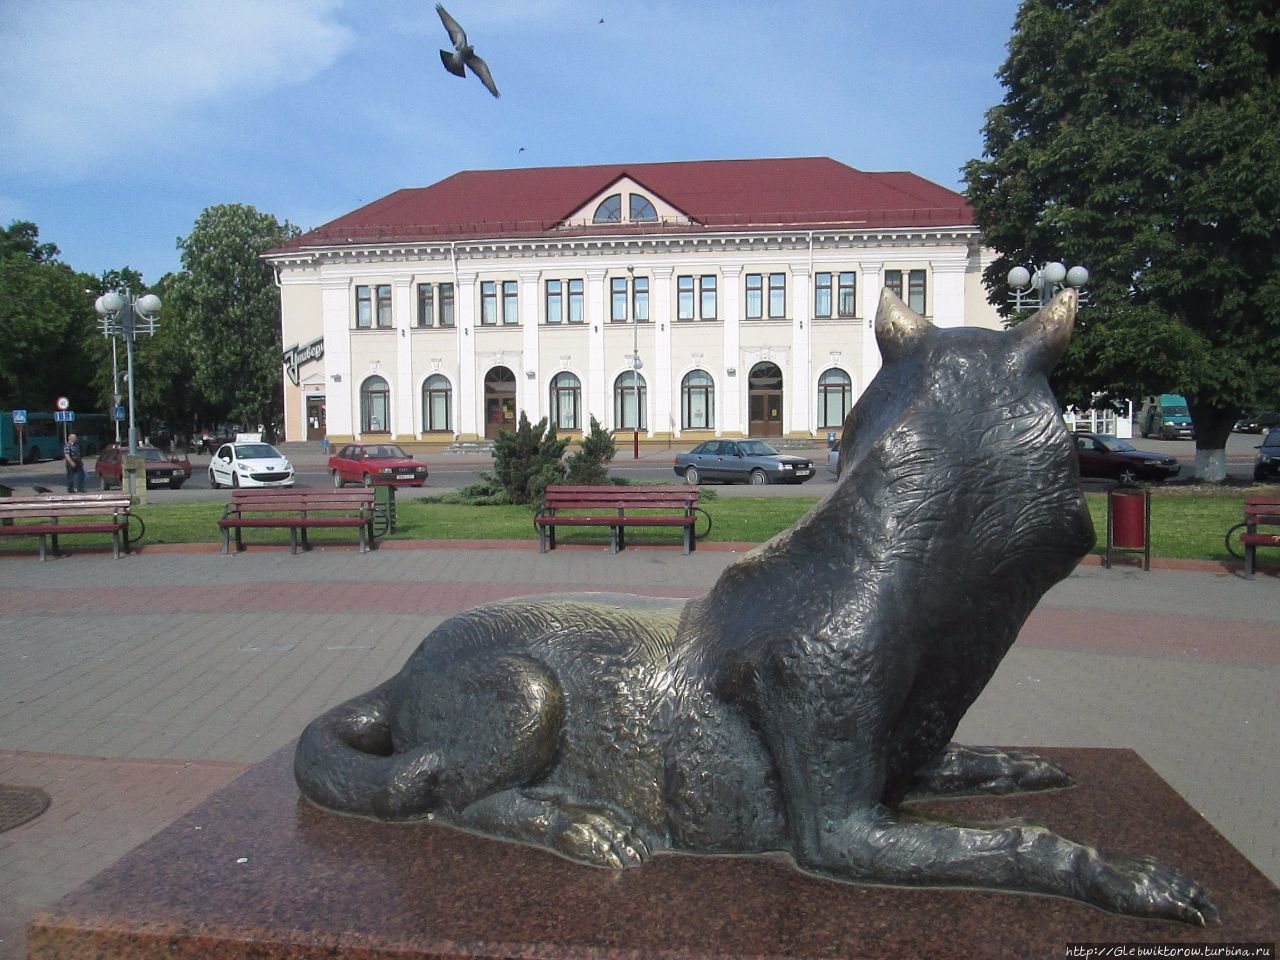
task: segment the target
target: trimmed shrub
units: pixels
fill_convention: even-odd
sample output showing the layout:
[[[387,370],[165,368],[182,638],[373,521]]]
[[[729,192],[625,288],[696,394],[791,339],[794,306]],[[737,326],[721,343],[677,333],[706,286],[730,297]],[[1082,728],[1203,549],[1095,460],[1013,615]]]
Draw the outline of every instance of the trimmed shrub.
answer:
[[[567,467],[567,482],[572,485],[603,485],[609,482],[607,465],[614,458],[616,451],[614,437],[600,425],[593,415],[590,419],[590,431],[582,443],[579,452],[569,454],[566,459]]]
[[[502,431],[495,440],[493,480],[501,488],[511,503],[528,504],[538,502],[547,486],[564,481],[566,473],[562,458],[569,439],[558,439],[555,427],[544,417],[535,425],[531,425],[526,415],[522,412],[515,431]]]

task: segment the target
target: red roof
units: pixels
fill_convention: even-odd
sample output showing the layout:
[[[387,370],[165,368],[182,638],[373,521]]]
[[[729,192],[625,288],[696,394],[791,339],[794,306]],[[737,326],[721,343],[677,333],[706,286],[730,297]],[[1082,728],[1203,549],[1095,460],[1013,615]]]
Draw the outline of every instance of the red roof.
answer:
[[[559,237],[589,234],[704,232],[778,229],[930,227],[972,225],[974,213],[960,194],[907,172],[867,173],[825,157],[603,165],[460,172],[428,187],[402,189],[298,237],[275,249],[278,253],[318,246],[487,238]],[[583,221],[565,222],[591,199],[625,176],[688,216],[692,222],[594,225]]]

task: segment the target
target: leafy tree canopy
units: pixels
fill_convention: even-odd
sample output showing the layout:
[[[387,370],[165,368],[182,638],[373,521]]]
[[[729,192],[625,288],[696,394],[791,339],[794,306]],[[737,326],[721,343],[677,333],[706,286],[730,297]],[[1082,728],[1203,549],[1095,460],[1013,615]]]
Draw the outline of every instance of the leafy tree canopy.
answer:
[[[1078,317],[1076,338],[1054,381],[1064,402],[1087,407],[1098,392],[1120,397],[1172,391],[1188,396],[1201,451],[1221,449],[1240,410],[1280,400],[1280,96],[1280,8],[1268,0],[1205,3],[1201,0],[1023,0],[1000,77],[1007,96],[986,115],[984,157],[966,164],[967,192],[987,244],[999,254],[985,274],[992,302],[1005,305],[1010,267],[1054,259],[1089,267],[1091,304]]]
[[[192,355],[195,383],[212,408],[225,417],[245,424],[270,423],[278,417],[282,395],[280,300],[271,267],[260,257],[266,250],[299,233],[297,227],[247,205],[231,204],[208,207],[198,218],[191,233],[178,241],[184,271],[171,285],[172,308],[179,313]]]
[[[28,221],[16,221],[0,232],[0,409],[26,408],[36,410],[51,410],[56,396],[67,395],[75,409],[95,409],[91,362],[79,347],[83,330],[92,312],[92,299],[84,292],[94,284],[94,277],[78,273],[58,259],[58,248],[52,243],[40,243],[38,227]]]

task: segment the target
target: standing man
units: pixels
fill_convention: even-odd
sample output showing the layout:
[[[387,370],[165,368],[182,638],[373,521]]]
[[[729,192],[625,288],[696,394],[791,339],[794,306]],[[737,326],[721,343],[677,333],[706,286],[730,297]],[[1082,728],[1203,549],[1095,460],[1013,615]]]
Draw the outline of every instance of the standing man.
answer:
[[[82,460],[81,450],[76,433],[70,433],[67,438],[63,453],[66,469],[68,493],[85,493],[86,476]]]

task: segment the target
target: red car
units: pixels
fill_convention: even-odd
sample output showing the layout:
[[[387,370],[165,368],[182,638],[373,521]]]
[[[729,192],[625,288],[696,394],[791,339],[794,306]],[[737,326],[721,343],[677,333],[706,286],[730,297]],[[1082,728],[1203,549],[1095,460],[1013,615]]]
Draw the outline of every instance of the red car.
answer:
[[[152,489],[165,487],[178,490],[192,474],[192,467],[188,457],[168,455],[154,446],[138,445],[137,453],[143,460],[147,488]],[[122,487],[124,470],[124,459],[128,454],[128,446],[110,444],[99,454],[94,469],[103,490]]]
[[[428,468],[405,453],[397,444],[347,444],[329,458],[328,463],[335,487],[342,488],[346,483],[383,484],[424,487],[428,476]]]

